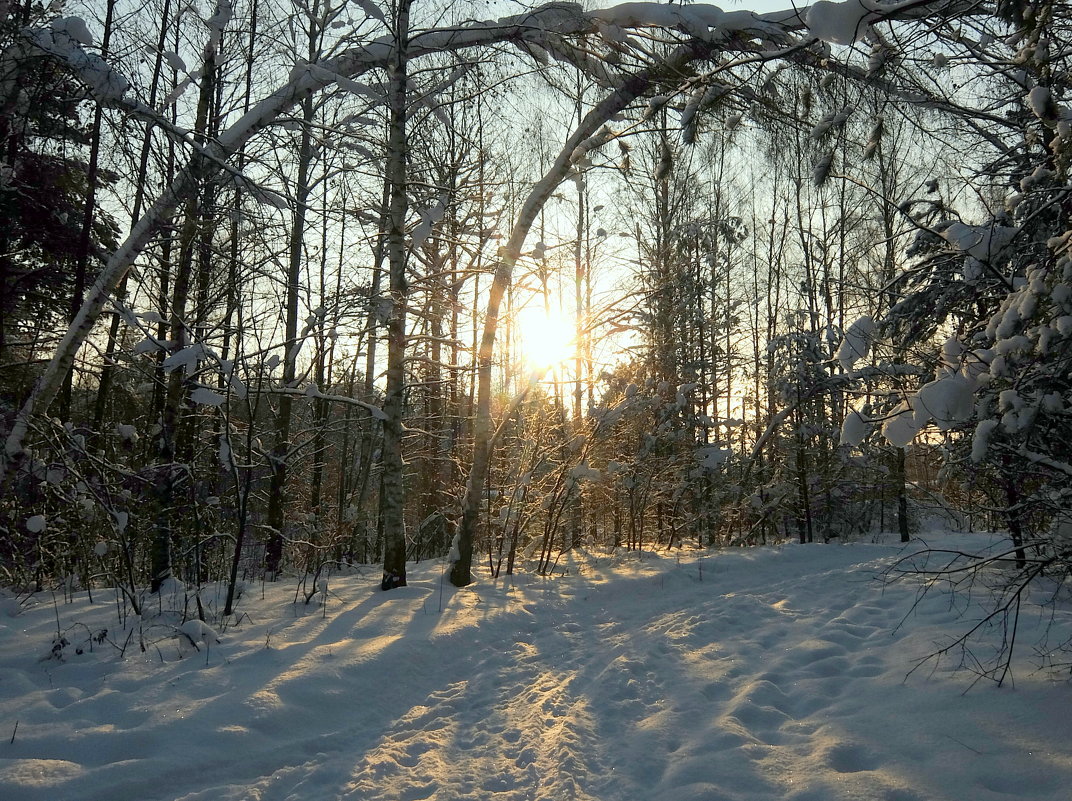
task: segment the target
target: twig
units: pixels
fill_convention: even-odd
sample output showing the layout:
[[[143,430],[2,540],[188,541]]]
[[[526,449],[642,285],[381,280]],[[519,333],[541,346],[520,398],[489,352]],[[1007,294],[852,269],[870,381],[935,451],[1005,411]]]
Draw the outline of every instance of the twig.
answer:
[[[120,659],[124,658],[125,652],[131,641],[135,632],[132,628],[128,633],[125,641],[123,645],[120,649]]]
[[[978,755],[983,756],[983,752],[973,748],[960,740],[950,735],[946,734],[945,736],[949,739]]]
[[[448,567],[451,564],[448,559],[445,563],[444,570],[439,583],[439,604],[438,613],[442,613],[443,609],[443,604],[444,584],[446,584]]]

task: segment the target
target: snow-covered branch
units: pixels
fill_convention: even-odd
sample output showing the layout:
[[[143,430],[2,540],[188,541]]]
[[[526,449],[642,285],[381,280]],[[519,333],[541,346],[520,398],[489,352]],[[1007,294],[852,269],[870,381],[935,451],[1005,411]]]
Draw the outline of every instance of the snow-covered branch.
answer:
[[[288,81],[255,105],[210,144],[196,152],[133,228],[97,277],[61,343],[20,412],[6,442],[0,480],[8,460],[21,452],[30,417],[48,408],[109,297],[144,248],[177,211],[179,205],[228,162],[248,140],[312,94],[347,82],[372,70],[387,68],[392,48],[390,37],[383,36],[320,62],[295,66]],[[507,43],[522,46],[564,42],[566,38],[597,35],[609,25],[623,30],[631,28],[671,28],[685,34],[693,59],[727,47],[756,51],[772,44],[784,48],[792,43],[794,35],[805,40],[838,38],[827,16],[812,17],[794,10],[764,14],[740,11],[728,13],[706,3],[683,7],[641,2],[586,12],[574,3],[551,3],[525,13],[496,20],[428,30],[414,35],[409,46],[409,58]],[[84,23],[73,17],[45,28],[26,30],[25,40],[42,53],[63,63],[105,104],[145,115],[146,107],[126,97],[128,83],[119,71],[84,49],[90,42]],[[962,5],[956,2],[910,2],[883,6],[868,0],[849,0],[843,3],[818,3],[857,17],[858,26],[883,18],[939,15]],[[628,93],[639,97],[647,87],[632,87]],[[218,7],[219,28],[227,22]],[[5,60],[19,53],[5,53]]]
[[[373,418],[381,421],[387,418],[384,412],[380,407],[348,396],[322,393],[315,384],[310,384],[304,389],[285,387],[266,388],[265,392],[276,395],[288,395],[294,397],[303,397],[313,399],[319,399],[334,403],[356,407],[368,411]]]
[[[1069,476],[1072,476],[1072,465],[1064,462],[1058,461],[1039,453],[1021,447],[1018,451],[1019,455],[1033,463],[1041,465]]]

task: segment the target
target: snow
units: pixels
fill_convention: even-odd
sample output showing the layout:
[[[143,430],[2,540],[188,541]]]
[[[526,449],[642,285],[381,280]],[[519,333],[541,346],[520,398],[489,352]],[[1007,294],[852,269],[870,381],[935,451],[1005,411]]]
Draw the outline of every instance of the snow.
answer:
[[[824,116],[812,129],[809,134],[809,138],[817,140],[820,139],[828,132],[832,129],[838,129],[844,126],[844,125],[855,109],[853,105],[846,105],[840,110],[831,112]]]
[[[991,419],[985,419],[978,422],[972,441],[972,448],[970,456],[972,463],[978,464],[985,458],[988,450],[991,436],[998,425],[998,421]]]
[[[228,378],[230,390],[234,398],[240,400],[245,400],[248,395],[248,389],[245,383],[236,375],[232,373]]]
[[[163,360],[161,367],[166,372],[171,372],[180,368],[189,371],[195,369],[199,361],[207,359],[211,356],[211,352],[198,342],[178,350]]]
[[[979,380],[975,362],[969,362],[964,372],[955,372],[950,368],[943,368],[939,377],[923,386],[905,402],[899,405],[883,425],[882,433],[891,444],[897,447],[907,447],[919,432],[933,422],[940,430],[945,431],[970,420],[975,410],[974,393],[979,384]],[[953,355],[953,343],[947,343],[944,349],[947,358]]]
[[[386,22],[386,19],[381,9],[371,0],[355,0],[356,3],[365,13],[368,18],[376,19],[382,22]]]
[[[162,51],[161,55],[171,69],[184,73],[188,72],[188,68],[182,57],[177,53],[173,51]]]
[[[78,17],[67,17],[53,20],[49,25],[54,31],[66,33],[73,41],[82,46],[91,46],[93,43],[93,39],[84,20]]]
[[[116,433],[124,440],[131,443],[135,443],[138,439],[138,434],[135,425],[119,423],[115,428]]]
[[[974,384],[967,378],[959,374],[951,374],[928,383],[921,387],[913,401],[913,407],[916,413],[916,425],[921,428],[932,419],[940,430],[948,430],[957,424],[969,420],[974,410]]]
[[[84,21],[76,17],[54,19],[47,28],[29,28],[24,31],[26,37],[33,45],[64,63],[90,88],[100,102],[107,105],[119,103],[129,87],[129,83],[125,77],[115,70],[98,55],[84,52],[81,47],[92,43],[92,38]]]
[[[950,225],[942,234],[945,239],[968,255],[982,262],[989,262],[995,260],[1001,251],[1006,248],[1017,232],[1016,228],[996,225],[969,225],[958,221]]]
[[[840,438],[840,444],[845,445],[849,445],[855,447],[859,446],[866,437],[870,429],[870,423],[859,411],[853,410],[848,413],[843,422]]]
[[[877,16],[871,13],[870,4],[860,0],[846,0],[846,2],[831,2],[827,0],[819,0],[807,8],[805,18],[807,26],[815,37],[830,44],[850,45],[859,40],[866,32],[868,22]]]
[[[214,15],[205,21],[205,25],[209,32],[209,39],[205,46],[205,53],[217,50],[224,30],[232,16],[232,8],[230,0],[218,0]]]
[[[845,371],[851,371],[859,359],[867,358],[870,348],[870,344],[875,335],[877,327],[873,319],[869,316],[863,316],[849,326],[835,356]]]
[[[192,403],[210,406],[221,406],[226,400],[226,396],[220,394],[204,386],[196,388],[190,392],[189,398]]]
[[[149,337],[136,343],[133,349],[133,354],[138,355],[155,352],[161,350],[167,350],[168,346],[167,342],[158,340],[152,337]]]
[[[829,176],[832,168],[834,153],[833,149],[817,159],[813,167],[812,173],[813,185],[817,188],[821,188]]]
[[[582,463],[573,467],[569,471],[569,477],[575,482],[599,482],[602,477],[601,471],[591,467],[586,463]]]
[[[197,647],[200,642],[208,646],[220,642],[220,638],[217,632],[209,625],[198,619],[192,619],[187,621],[179,627],[180,632],[187,637],[190,643]]]
[[[1053,115],[1054,102],[1050,91],[1047,87],[1036,86],[1029,91],[1027,97],[1027,103],[1032,112],[1040,119],[1044,121],[1052,119]]]
[[[694,455],[696,460],[703,469],[711,471],[716,471],[725,465],[725,464],[732,455],[732,450],[722,446],[715,445],[701,447],[697,449]]]
[[[655,27],[678,28],[697,38],[704,39],[714,38],[721,32],[751,31],[775,36],[783,30],[772,20],[785,18],[796,19],[796,12],[784,12],[772,14],[765,18],[751,11],[742,10],[725,12],[717,6],[704,3],[689,5],[678,5],[650,2],[626,2],[604,9],[594,9],[586,13],[595,22],[622,28]],[[541,17],[553,19],[543,11]],[[544,9],[554,6],[549,3]]]
[[[916,413],[908,403],[902,403],[894,411],[891,416],[883,424],[882,433],[889,443],[896,447],[904,448],[908,446],[922,429],[925,423],[921,424],[917,423]]]
[[[1034,418],[1034,408],[1026,404],[1024,400],[1015,389],[1008,389],[1000,392],[998,398],[999,410],[1004,412],[1001,421],[1003,428],[1010,433],[1015,433],[1027,427]]]
[[[411,242],[410,247],[417,251],[432,234],[434,229],[442,220],[450,200],[449,194],[444,191],[432,206],[419,212],[421,220],[414,228],[411,234]]]
[[[126,651],[114,601],[100,591],[54,608],[50,593],[23,599],[15,617],[0,616],[0,798],[18,801],[136,798],[146,801],[236,801],[240,799],[458,799],[622,801],[645,798],[822,801],[1061,799],[1072,778],[1067,684],[1025,662],[1017,665],[1015,689],[982,686],[964,694],[973,677],[944,665],[905,677],[919,658],[965,628],[984,592],[956,601],[939,592],[918,598],[915,582],[885,586],[875,578],[899,550],[883,544],[845,544],[654,554],[572,552],[559,563],[567,575],[507,577],[458,590],[442,585],[443,563],[411,565],[409,586],[383,594],[376,569],[330,576],[331,606],[295,604],[293,583],[282,582],[242,594],[238,617],[219,627],[188,618],[163,625],[151,600]],[[980,537],[935,533],[933,545],[976,548]],[[1025,643],[1051,621],[1048,614],[1023,615]],[[1058,609],[1052,634],[1070,634],[1069,617]],[[182,608],[182,592],[163,601],[165,615]],[[222,593],[201,593],[208,609],[219,608]],[[55,648],[58,615],[68,645]]]

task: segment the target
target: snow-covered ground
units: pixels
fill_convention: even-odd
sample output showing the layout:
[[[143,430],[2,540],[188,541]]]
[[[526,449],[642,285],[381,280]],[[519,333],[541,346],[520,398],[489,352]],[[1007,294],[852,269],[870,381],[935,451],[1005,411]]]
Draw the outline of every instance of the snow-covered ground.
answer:
[[[9,600],[0,616],[0,800],[9,801],[280,800],[549,799],[755,801],[770,799],[899,801],[1068,799],[1072,780],[1072,685],[1023,661],[1011,687],[982,683],[965,693],[972,676],[944,668],[907,674],[915,660],[964,627],[964,603],[936,593],[911,611],[917,588],[909,584],[885,586],[875,576],[900,550],[895,546],[858,544],[794,546],[682,555],[576,555],[566,576],[487,579],[461,591],[442,584],[443,564],[414,565],[410,587],[383,593],[374,572],[330,578],[326,606],[295,604],[294,582],[247,588],[238,621],[197,651],[172,626],[180,620],[147,615],[121,658],[109,641],[124,644],[114,597],[98,590],[91,607],[82,594],[67,604],[39,594],[19,611]],[[1065,613],[1036,610],[1028,614],[1026,643],[1046,624],[1071,632]],[[69,640],[61,660],[47,658],[58,625]],[[91,642],[107,626],[107,641]]]

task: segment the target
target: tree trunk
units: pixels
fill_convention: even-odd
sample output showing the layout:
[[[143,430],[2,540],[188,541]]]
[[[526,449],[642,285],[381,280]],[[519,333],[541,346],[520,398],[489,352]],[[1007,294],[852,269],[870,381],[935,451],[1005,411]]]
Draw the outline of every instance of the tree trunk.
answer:
[[[82,227],[80,233],[75,270],[75,284],[69,311],[68,325],[74,320],[84,301],[97,195],[103,107],[98,102],[94,108],[91,130],[90,154],[86,170],[86,195],[84,201]],[[61,420],[70,420],[73,385],[73,369],[67,373],[60,395],[58,414]],[[107,0],[101,47],[101,58],[107,58],[112,30],[115,0]]]
[[[162,415],[156,475],[158,508],[157,524],[151,554],[151,591],[155,593],[171,572],[170,550],[173,526],[172,514],[177,486],[184,471],[176,462],[182,404],[186,393],[185,368],[179,367],[168,375]],[[174,353],[190,343],[189,332],[185,318],[193,267],[193,250],[198,228],[200,200],[199,194],[191,193],[186,200],[183,225],[179,237],[179,256],[171,291],[169,321],[171,349]],[[205,59],[195,127],[195,142],[204,143],[209,110],[214,94],[214,78],[216,74],[216,52],[208,52]]]
[[[1002,460],[1002,480],[1006,496],[1007,505],[1005,513],[1011,539],[1015,549],[1015,562],[1017,570],[1023,570],[1026,566],[1026,551],[1024,547],[1024,533],[1021,503],[1016,483],[1016,478],[1013,474],[1010,465],[1010,460],[1006,454]]]
[[[405,372],[406,327],[408,291],[405,224],[408,207],[406,176],[407,76],[410,0],[399,0],[394,25],[394,38],[390,74],[390,124],[386,172],[390,187],[389,213],[387,244],[391,309],[387,325],[388,345],[383,430],[383,476],[381,502],[385,541],[382,586],[384,590],[406,585],[406,556],[404,463],[402,451],[404,406],[406,385]]]
[[[905,543],[910,541],[906,483],[906,448],[896,448],[896,469],[895,476],[898,504],[898,526],[901,542]]]
[[[116,367],[112,360],[117,346],[121,316],[116,312],[111,319],[95,401],[93,431],[102,432],[108,397]],[[147,128],[143,136],[135,182],[135,195],[130,219],[133,226],[140,217],[145,198],[149,156],[152,142],[152,130]],[[155,107],[160,83],[170,9],[170,0],[165,0],[152,74],[149,96],[149,107]],[[117,299],[125,300],[126,295],[127,275],[123,276],[115,293]]]
[[[313,156],[312,125],[314,114],[314,97],[308,94],[302,101],[302,125],[299,143],[294,205],[288,248],[288,258],[282,386],[286,389],[296,388],[297,357],[303,343],[298,331],[298,316],[308,201],[311,193],[309,175]],[[286,487],[290,465],[290,436],[293,411],[293,396],[282,393],[276,415],[274,444],[271,456],[271,476],[266,524],[269,532],[265,550],[265,569],[274,576],[281,569],[286,523]],[[308,60],[315,63],[319,50],[320,32],[317,19],[318,2],[310,11],[308,18]]]

